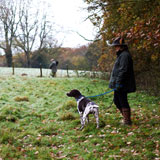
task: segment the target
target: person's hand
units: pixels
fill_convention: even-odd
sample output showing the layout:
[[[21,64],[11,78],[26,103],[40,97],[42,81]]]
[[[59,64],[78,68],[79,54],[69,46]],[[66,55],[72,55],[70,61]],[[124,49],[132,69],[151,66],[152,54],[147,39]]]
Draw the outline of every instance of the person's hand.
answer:
[[[118,84],[116,84],[115,89],[117,91],[121,89],[122,87],[122,85]]]

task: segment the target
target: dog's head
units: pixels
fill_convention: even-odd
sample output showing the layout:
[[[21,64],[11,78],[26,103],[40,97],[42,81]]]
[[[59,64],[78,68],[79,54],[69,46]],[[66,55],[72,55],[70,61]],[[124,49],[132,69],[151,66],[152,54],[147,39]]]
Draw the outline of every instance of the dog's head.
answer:
[[[79,90],[75,89],[71,90],[69,93],[65,94],[69,97],[71,97],[78,98],[80,95],[81,97],[81,94]]]

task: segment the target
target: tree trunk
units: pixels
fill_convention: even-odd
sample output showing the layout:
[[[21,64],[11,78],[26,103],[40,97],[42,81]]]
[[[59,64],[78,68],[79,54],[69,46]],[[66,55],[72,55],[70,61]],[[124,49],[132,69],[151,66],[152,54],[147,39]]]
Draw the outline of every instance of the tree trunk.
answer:
[[[6,58],[7,66],[10,67],[12,66],[12,53],[11,49],[7,49],[6,51],[5,49],[5,56]]]
[[[31,66],[30,57],[30,53],[28,52],[26,52],[27,63],[27,67],[30,68]]]

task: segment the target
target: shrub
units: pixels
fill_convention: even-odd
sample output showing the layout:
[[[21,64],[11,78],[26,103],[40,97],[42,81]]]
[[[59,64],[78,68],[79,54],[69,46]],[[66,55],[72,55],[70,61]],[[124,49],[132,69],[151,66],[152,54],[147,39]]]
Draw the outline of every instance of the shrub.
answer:
[[[15,97],[14,100],[18,102],[25,101],[29,101],[29,98],[25,96],[21,97],[17,96],[19,97]]]
[[[0,121],[7,121],[5,120],[9,121],[14,122],[19,119],[23,117],[21,117],[22,114],[20,109],[15,107],[7,106],[5,106],[2,108],[1,109]]]
[[[64,113],[60,118],[60,120],[64,120],[62,121],[69,120],[75,120],[76,118],[72,113],[68,112],[69,113]]]
[[[74,108],[76,108],[76,102],[72,100],[70,100],[66,102],[62,107],[64,110],[68,110]]]

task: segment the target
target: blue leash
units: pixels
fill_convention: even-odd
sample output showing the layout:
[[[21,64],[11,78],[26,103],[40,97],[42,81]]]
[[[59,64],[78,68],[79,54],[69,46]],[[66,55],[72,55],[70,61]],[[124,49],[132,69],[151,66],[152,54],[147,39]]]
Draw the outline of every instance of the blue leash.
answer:
[[[109,91],[98,95],[93,96],[89,96],[86,98],[92,98],[105,95],[106,94],[110,93],[116,90],[114,89],[113,89]]]

